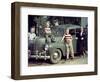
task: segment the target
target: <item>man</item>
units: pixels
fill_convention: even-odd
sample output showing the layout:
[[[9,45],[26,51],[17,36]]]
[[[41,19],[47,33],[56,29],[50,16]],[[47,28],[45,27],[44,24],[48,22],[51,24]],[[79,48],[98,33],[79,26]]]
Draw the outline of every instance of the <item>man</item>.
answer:
[[[29,33],[28,34],[28,52],[31,53],[34,49],[35,48],[34,41],[36,38],[35,30],[35,26],[34,26],[32,27],[31,28],[31,29]]]
[[[85,35],[83,27],[81,27],[80,32],[76,34],[77,40],[77,53],[78,51],[80,55],[84,55],[85,53]]]
[[[63,39],[66,47],[66,56],[67,54],[66,59],[69,59],[69,54],[71,54],[71,58],[73,59],[74,57],[74,53],[72,41],[72,37],[70,33],[69,35],[69,29],[66,29],[66,31],[62,39],[62,41]]]

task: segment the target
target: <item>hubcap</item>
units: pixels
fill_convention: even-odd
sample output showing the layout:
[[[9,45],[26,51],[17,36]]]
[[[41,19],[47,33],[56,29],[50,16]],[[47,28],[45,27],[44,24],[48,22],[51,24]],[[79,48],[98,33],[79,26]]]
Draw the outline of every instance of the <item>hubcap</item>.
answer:
[[[59,57],[59,55],[56,51],[53,56],[54,60],[55,59]]]

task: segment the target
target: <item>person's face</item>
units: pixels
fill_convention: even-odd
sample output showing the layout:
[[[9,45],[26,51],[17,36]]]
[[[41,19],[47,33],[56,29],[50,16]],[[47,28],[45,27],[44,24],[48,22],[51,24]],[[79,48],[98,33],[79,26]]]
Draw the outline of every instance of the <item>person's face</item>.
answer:
[[[66,32],[66,34],[69,34],[69,29],[67,29]]]
[[[31,28],[31,33],[34,33],[35,32],[35,28]]]
[[[81,27],[81,32],[83,32],[83,27]]]

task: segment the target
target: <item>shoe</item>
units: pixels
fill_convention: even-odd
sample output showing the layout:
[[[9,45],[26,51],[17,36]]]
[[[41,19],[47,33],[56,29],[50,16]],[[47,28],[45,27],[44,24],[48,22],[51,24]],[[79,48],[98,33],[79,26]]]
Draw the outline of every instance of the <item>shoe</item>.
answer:
[[[65,61],[69,59],[69,57],[68,59],[66,56]]]
[[[75,57],[71,57],[72,61],[74,58]]]

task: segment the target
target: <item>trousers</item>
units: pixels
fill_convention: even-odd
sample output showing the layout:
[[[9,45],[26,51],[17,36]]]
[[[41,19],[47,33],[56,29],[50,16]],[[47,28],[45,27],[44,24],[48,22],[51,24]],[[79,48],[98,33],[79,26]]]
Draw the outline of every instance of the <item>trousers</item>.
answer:
[[[66,55],[67,59],[69,59],[69,56],[70,54],[73,59],[74,57],[74,52],[72,42],[68,43],[65,43],[66,49],[66,53],[67,57]]]

